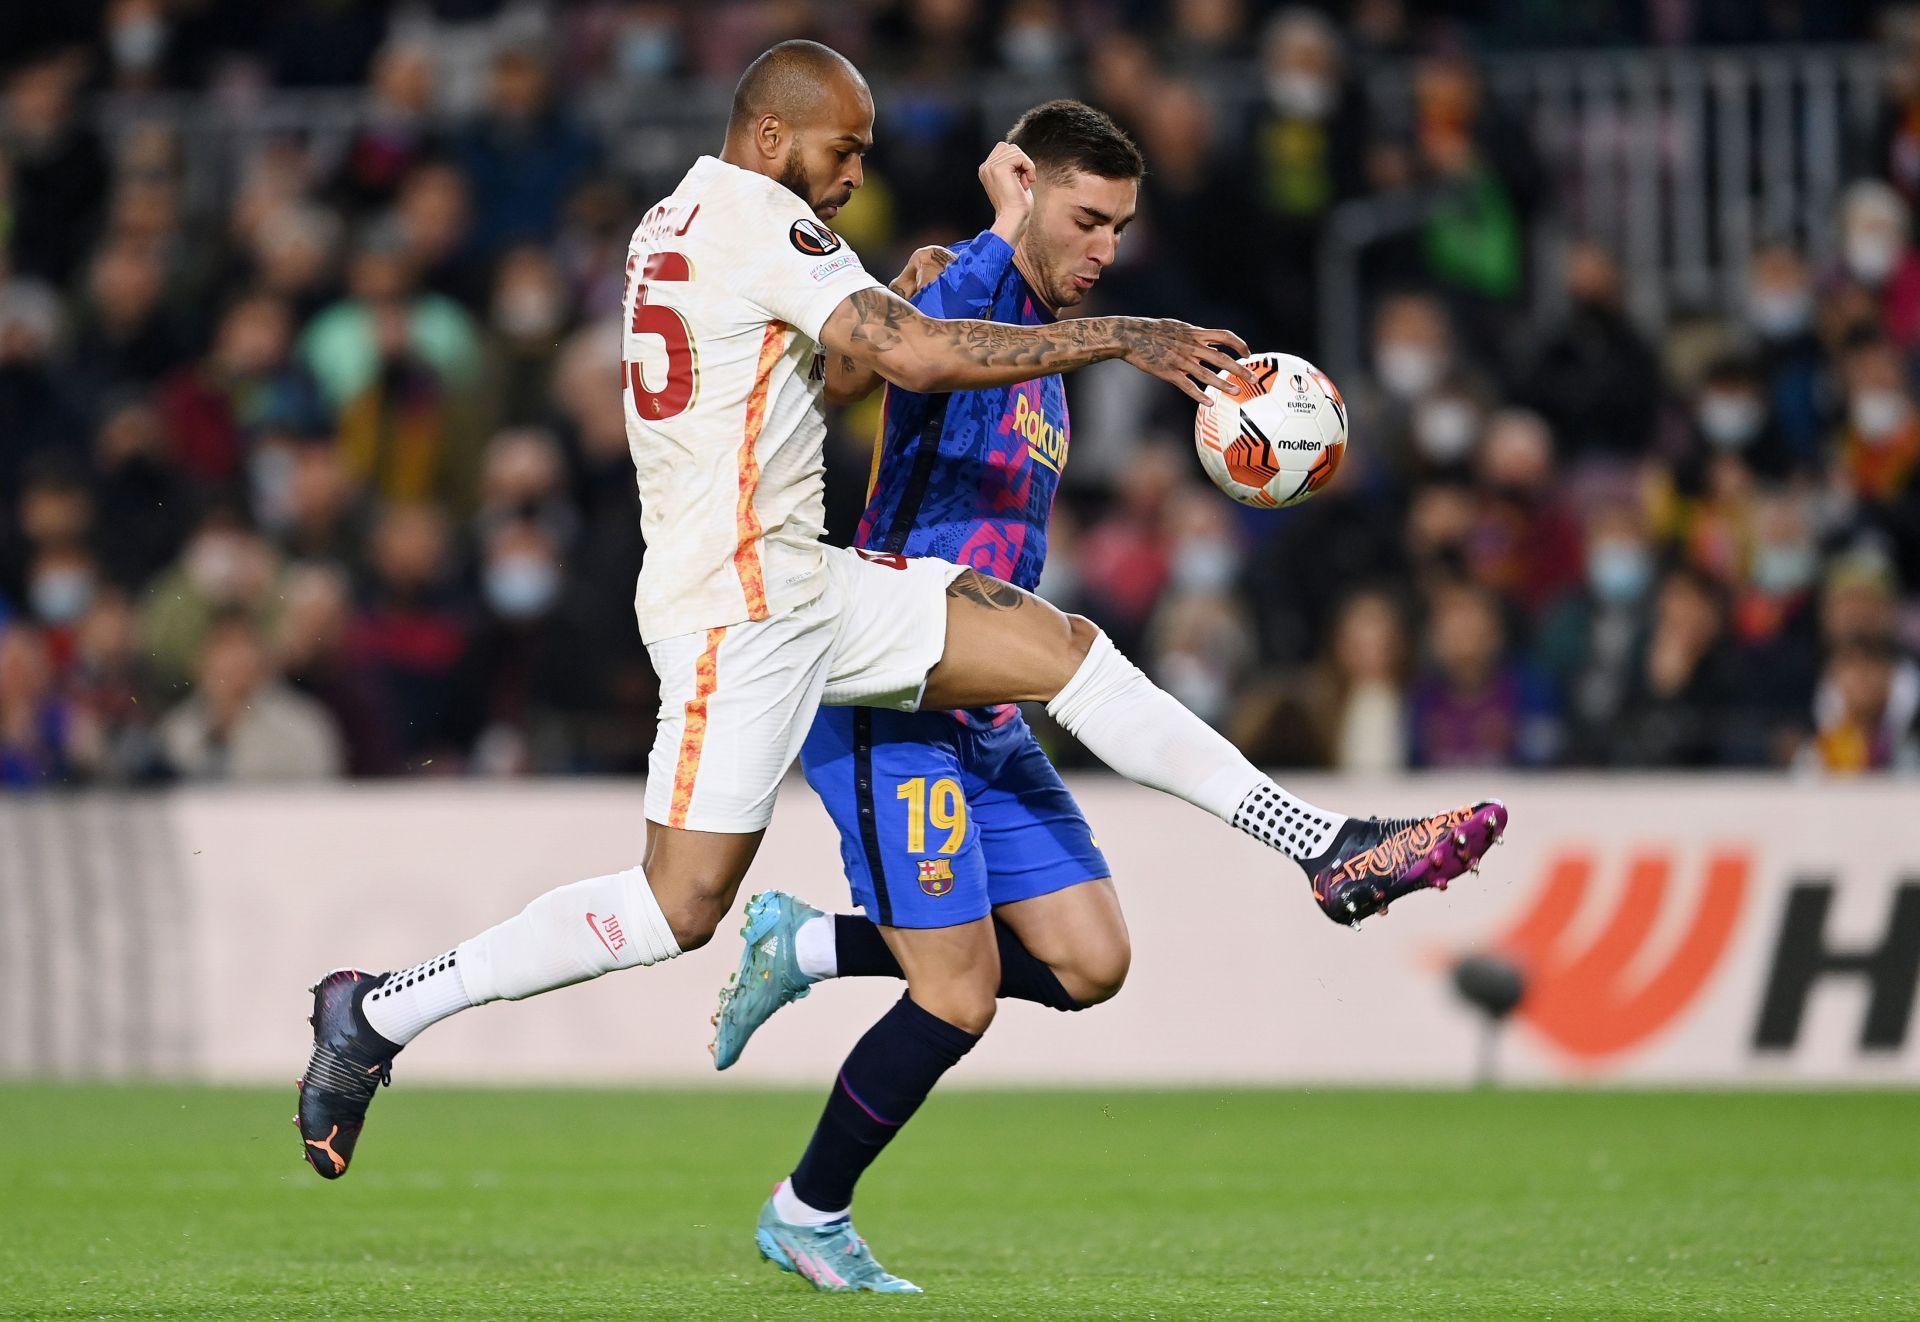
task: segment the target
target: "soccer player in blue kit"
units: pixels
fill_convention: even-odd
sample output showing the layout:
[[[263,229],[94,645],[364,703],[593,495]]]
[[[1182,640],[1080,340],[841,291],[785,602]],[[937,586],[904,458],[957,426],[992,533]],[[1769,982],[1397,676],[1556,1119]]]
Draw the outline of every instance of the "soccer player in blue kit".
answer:
[[[1130,942],[1108,866],[1079,808],[1015,705],[953,712],[822,708],[801,753],[805,773],[839,828],[845,870],[864,915],[828,915],[783,892],[766,892],[749,902],[744,957],[716,1016],[715,1065],[728,1069],[761,1023],[820,979],[853,976],[905,977],[909,994],[848,1057],[806,1154],[764,1207],[756,1234],[763,1256],[827,1289],[913,1290],[865,1253],[837,1253],[858,1177],[993,1019],[998,995],[1076,1011],[1116,994],[1129,968]],[[1044,564],[1048,520],[1070,442],[1063,378],[1050,374],[1009,387],[934,395],[890,389],[868,502],[854,544],[872,558],[930,556],[952,561],[1032,591]],[[1075,101],[1052,101],[1026,112],[979,170],[996,218],[990,228],[946,253],[923,249],[902,279],[934,277],[915,293],[896,285],[926,315],[1038,326],[1081,301],[1108,267],[1134,214],[1144,163],[1134,143],[1103,113]],[[828,399],[839,404],[865,397],[879,381],[846,359],[828,365]]]

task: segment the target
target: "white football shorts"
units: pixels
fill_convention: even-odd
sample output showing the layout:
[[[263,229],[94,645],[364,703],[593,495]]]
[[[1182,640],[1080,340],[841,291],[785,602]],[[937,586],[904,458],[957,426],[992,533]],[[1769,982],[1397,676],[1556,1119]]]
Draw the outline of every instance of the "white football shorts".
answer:
[[[918,710],[927,675],[946,649],[946,587],[963,568],[937,559],[872,556],[830,548],[825,553],[826,588],[812,602],[769,618],[665,638],[647,648],[660,682],[660,719],[649,761],[645,808],[648,820],[690,830],[748,834],[768,826],[780,782],[795,759],[821,705],[870,706],[902,711]]]

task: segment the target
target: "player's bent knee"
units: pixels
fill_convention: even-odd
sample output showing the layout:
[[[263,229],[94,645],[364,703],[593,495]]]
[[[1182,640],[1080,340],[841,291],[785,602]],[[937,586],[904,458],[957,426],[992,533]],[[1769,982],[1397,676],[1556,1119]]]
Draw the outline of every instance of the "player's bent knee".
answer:
[[[1042,701],[1051,701],[1072,679],[1082,666],[1100,632],[1099,627],[1084,616],[1060,613],[1060,618],[1065,626],[1055,664],[1052,669]]]
[[[1119,993],[1131,969],[1131,942],[1123,936],[1115,942],[1104,944],[1096,949],[1078,953],[1070,967],[1059,971],[1079,1007],[1083,1009],[1110,1000]]]
[[[915,1002],[929,1013],[963,1031],[977,1036],[985,1032],[993,1020],[997,1007],[994,987],[968,985],[913,988],[911,993]]]
[[[662,912],[682,952],[698,949],[709,942],[731,906],[732,886],[694,883],[690,885],[656,885],[655,893]]]

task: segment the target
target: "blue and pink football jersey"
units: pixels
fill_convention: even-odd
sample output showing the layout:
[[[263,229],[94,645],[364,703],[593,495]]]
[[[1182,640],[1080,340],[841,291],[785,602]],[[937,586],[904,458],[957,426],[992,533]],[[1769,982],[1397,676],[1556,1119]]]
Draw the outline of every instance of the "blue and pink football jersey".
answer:
[[[1010,387],[929,395],[889,387],[872,485],[854,546],[912,557],[935,557],[970,567],[1030,590],[1037,584],[1045,557],[1048,521],[1069,446],[1069,424],[1063,380],[1057,373]],[[953,247],[957,258],[912,301],[924,314],[941,318],[973,318],[1015,325],[1046,324],[1055,319],[1015,267],[1012,248],[990,230]]]

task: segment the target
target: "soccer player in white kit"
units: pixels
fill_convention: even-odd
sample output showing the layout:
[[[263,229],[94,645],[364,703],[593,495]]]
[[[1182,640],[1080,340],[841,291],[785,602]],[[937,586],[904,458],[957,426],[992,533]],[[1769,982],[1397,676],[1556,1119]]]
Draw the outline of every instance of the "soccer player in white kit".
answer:
[[[308,1164],[328,1179],[346,1172],[371,1099],[401,1048],[437,1020],[496,999],[521,999],[623,968],[657,963],[704,944],[729,909],[771,815],[777,789],[822,703],[918,710],[1035,701],[1117,772],[1191,802],[1293,858],[1330,863],[1314,882],[1355,921],[1410,890],[1442,884],[1475,863],[1506,821],[1497,804],[1407,822],[1349,818],[1288,796],[1217,733],[1152,684],[1095,627],[1005,583],[942,561],[866,556],[823,546],[823,391],[829,354],[915,392],[986,388],[1119,357],[1201,399],[1206,384],[1241,375],[1246,346],[1232,333],[1155,319],[1094,317],[1036,326],[929,319],[873,279],[827,225],[862,182],[861,156],[872,146],[873,104],[863,78],[841,55],[811,42],[786,42],[761,56],[742,76],[720,157],[703,157],[638,226],[628,253],[624,385],[647,547],[635,608],[661,687],[661,716],[646,789],[647,840],[640,865],[548,891],[515,916],[412,968],[378,975],[339,969],[315,985],[314,1042],[296,1115]],[[949,957],[935,946],[900,954],[905,966]]]

